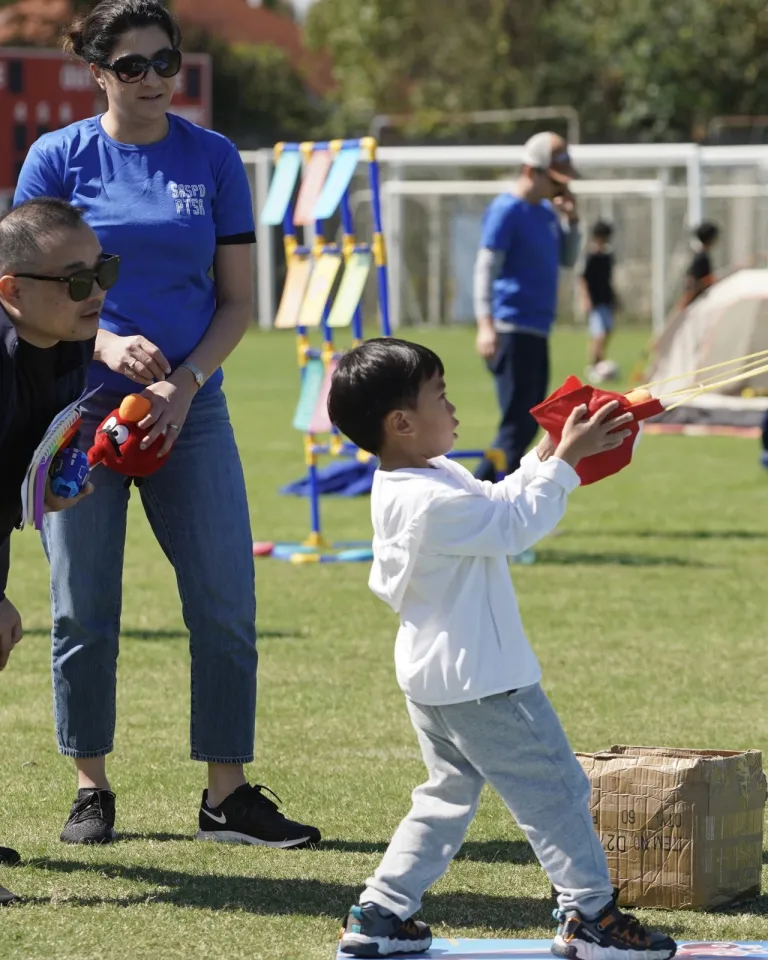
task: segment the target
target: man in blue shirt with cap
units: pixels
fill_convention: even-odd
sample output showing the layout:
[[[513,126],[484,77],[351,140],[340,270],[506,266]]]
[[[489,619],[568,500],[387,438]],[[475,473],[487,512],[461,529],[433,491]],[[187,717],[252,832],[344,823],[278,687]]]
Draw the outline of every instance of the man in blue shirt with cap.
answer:
[[[537,433],[537,424],[528,411],[547,397],[549,376],[549,335],[556,316],[559,267],[573,267],[578,256],[580,240],[576,205],[568,183],[578,175],[571,162],[566,141],[555,133],[541,132],[525,143],[522,169],[511,191],[495,198],[484,215],[481,245],[476,261],[474,283],[474,305],[477,324],[477,350],[493,375],[502,419],[493,446],[505,452],[507,473],[518,470],[521,458]],[[480,479],[496,479],[494,464],[483,458],[475,474]]]

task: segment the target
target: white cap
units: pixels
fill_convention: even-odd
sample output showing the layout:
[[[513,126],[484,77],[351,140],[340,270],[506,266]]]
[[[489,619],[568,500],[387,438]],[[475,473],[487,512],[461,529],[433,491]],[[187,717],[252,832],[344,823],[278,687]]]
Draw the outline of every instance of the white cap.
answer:
[[[546,171],[552,178],[561,183],[565,183],[580,176],[573,166],[568,151],[568,145],[564,138],[554,133],[548,131],[539,133],[530,138],[524,145],[523,164],[538,170]]]

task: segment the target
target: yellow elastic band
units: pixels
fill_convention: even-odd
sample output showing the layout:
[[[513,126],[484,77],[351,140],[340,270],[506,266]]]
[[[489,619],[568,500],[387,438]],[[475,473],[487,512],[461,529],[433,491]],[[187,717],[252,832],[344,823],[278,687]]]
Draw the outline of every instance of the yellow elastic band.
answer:
[[[712,386],[716,387],[722,384],[725,378],[722,373],[677,389],[664,394],[664,396],[669,397]],[[738,374],[745,374],[752,375],[760,372],[768,361],[768,357],[764,357],[739,367],[735,367],[732,371],[728,371],[728,377]]]
[[[768,372],[768,362],[756,368],[708,385],[697,388],[692,388],[683,396],[673,404],[665,408],[667,410],[672,410],[688,402],[694,398],[704,394],[763,373]],[[680,391],[670,395],[675,397]]]
[[[743,357],[733,359],[728,361],[724,361],[691,371],[688,371],[684,374],[653,381],[641,385],[641,389],[648,389],[681,379],[686,376],[696,376],[699,374],[708,372],[712,370],[725,368],[737,364],[743,364],[747,361],[751,361],[757,358],[768,359],[768,348]],[[735,369],[739,369],[738,365]]]

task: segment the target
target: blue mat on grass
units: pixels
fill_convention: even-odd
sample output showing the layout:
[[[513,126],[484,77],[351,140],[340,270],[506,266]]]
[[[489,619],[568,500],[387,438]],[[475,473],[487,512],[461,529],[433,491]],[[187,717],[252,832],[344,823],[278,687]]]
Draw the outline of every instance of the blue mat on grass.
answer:
[[[365,463],[355,460],[335,461],[318,470],[317,477],[320,495],[332,495],[350,497],[365,495],[371,492],[373,477],[378,461],[373,459]],[[309,478],[305,477],[287,484],[280,489],[280,494],[305,497],[309,497]]]
[[[549,940],[449,939],[435,939],[429,952],[417,954],[397,954],[401,958],[424,958],[428,960],[503,960],[542,960],[547,957],[551,957]],[[751,958],[755,960],[768,960],[768,941],[716,942],[696,942],[681,940],[678,944],[677,958],[689,960],[730,960],[734,958]],[[338,950],[337,960],[349,960],[349,955]]]

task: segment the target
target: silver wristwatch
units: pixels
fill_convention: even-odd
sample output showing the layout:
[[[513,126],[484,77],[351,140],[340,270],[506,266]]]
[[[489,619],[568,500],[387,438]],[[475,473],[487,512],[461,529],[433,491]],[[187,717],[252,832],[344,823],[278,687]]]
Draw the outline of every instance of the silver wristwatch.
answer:
[[[197,384],[199,390],[205,382],[206,378],[202,370],[190,361],[185,361],[180,366],[189,370],[192,374]]]

